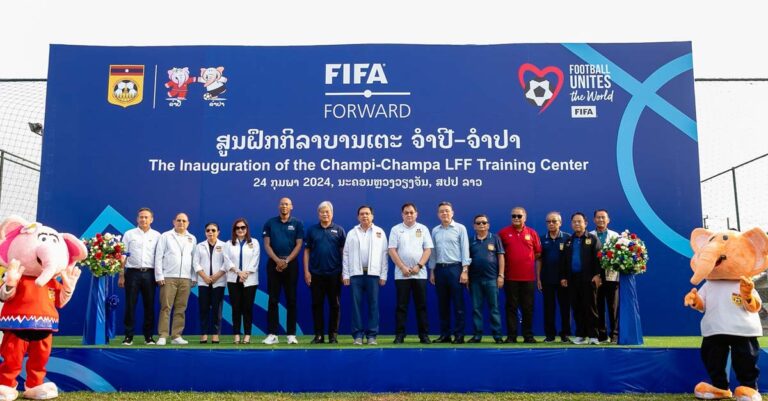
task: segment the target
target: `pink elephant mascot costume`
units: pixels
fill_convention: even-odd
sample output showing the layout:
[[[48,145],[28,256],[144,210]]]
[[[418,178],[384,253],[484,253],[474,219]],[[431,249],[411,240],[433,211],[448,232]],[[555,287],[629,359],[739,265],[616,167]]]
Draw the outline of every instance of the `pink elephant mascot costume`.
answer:
[[[684,297],[684,304],[704,313],[701,324],[702,337],[701,356],[712,383],[700,382],[694,389],[695,397],[702,399],[719,399],[735,397],[739,401],[756,401],[763,400],[757,388],[759,373],[757,363],[760,347],[757,338],[762,335],[762,327],[758,313],[762,303],[751,278],[768,268],[768,236],[758,227],[742,233],[732,231],[714,232],[699,227],[692,232],[690,241],[694,254],[690,263],[694,273],[690,281],[695,286],[706,278],[706,282],[698,291],[695,287]],[[729,352],[732,360],[732,366],[740,385],[732,393],[729,387],[726,369]]]
[[[24,397],[34,399],[50,399],[58,396],[58,389],[53,382],[44,382],[46,367],[52,348],[52,332],[58,331],[59,318],[57,308],[61,308],[70,300],[81,271],[74,264],[87,256],[87,251],[83,243],[71,234],[60,233],[39,223],[29,223],[18,217],[9,217],[0,224],[0,263],[7,266],[4,283],[0,288],[0,300],[5,303],[0,314],[0,328],[4,333],[0,353],[4,359],[0,367],[0,400],[12,400],[18,397],[16,378],[21,371],[24,355],[28,356]],[[61,282],[55,280],[60,274]]]

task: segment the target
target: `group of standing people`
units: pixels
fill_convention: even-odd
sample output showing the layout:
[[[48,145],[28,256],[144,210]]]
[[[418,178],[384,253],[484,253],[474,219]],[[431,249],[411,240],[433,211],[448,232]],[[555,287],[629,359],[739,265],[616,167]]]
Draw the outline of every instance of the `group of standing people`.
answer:
[[[305,230],[302,222],[292,216],[292,200],[283,197],[278,204],[279,215],[266,221],[262,231],[268,283],[267,344],[278,344],[280,293],[286,298],[286,343],[296,344],[296,294],[299,271],[298,259],[303,250],[303,277],[311,291],[314,331],[313,344],[328,342],[338,343],[341,287],[351,287],[351,331],[354,345],[376,344],[379,331],[379,288],[386,284],[391,259],[396,291],[395,344],[405,342],[407,311],[413,299],[420,343],[465,343],[464,287],[470,290],[474,328],[469,344],[483,341],[483,304],[489,309],[491,333],[496,343],[518,342],[518,309],[522,318],[523,342],[534,343],[532,321],[535,290],[544,293],[545,342],[553,342],[557,333],[562,340],[580,344],[617,341],[618,279],[603,271],[596,256],[603,242],[618,233],[608,230],[608,211],[600,209],[593,214],[597,230],[587,233],[586,215],[578,211],[571,216],[572,235],[561,231],[562,217],[557,211],[546,214],[547,231],[541,240],[536,231],[526,226],[526,209],[519,207],[512,208],[511,224],[493,235],[487,214],[478,214],[473,220],[474,235],[470,237],[465,226],[455,221],[452,204],[441,201],[436,212],[441,223],[430,230],[418,221],[418,209],[412,202],[401,205],[402,221],[387,232],[374,224],[374,208],[365,204],[357,209],[358,224],[348,232],[333,222],[333,205],[326,200],[317,206],[318,222]],[[152,229],[153,215],[148,207],[138,210],[137,227],[126,232],[123,238],[127,251],[118,285],[126,290],[124,346],[133,344],[136,304],[141,293],[144,312],[143,333],[146,344],[188,344],[183,335],[188,297],[195,282],[198,290],[201,331],[200,343],[219,343],[225,287],[230,294],[234,343],[250,344],[261,248],[244,217],[233,222],[230,240],[221,241],[219,224],[212,222],[205,224],[206,239],[199,243],[187,229],[190,221],[185,213],[175,215],[173,229],[162,234]],[[427,313],[427,280],[436,288],[440,321],[439,337],[430,340]],[[155,287],[160,286],[159,340],[153,340]],[[506,300],[507,338],[503,339],[498,293],[503,287]],[[559,305],[561,321],[559,334],[555,328],[555,304]],[[570,339],[571,308],[576,324],[575,338]],[[329,314],[326,326],[324,312],[327,301]]]

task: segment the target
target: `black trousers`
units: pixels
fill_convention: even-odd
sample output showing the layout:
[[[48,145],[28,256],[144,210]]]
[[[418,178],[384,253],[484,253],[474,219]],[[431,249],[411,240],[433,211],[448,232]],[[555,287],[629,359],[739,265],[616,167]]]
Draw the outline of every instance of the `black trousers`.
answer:
[[[340,319],[341,274],[324,275],[312,274],[311,283],[312,306],[315,336],[323,336],[324,332],[324,300],[328,300],[329,307],[328,334],[334,336],[338,334]]]
[[[257,286],[253,286],[245,287],[241,281],[236,283],[227,283],[230,297],[230,301],[232,308],[232,318],[233,334],[240,335],[241,323],[243,327],[245,335],[250,335],[252,330],[253,310],[253,305],[257,289]]]
[[[285,295],[287,315],[286,324],[286,335],[296,335],[296,323],[297,315],[296,298],[298,271],[298,260],[294,260],[289,263],[285,270],[278,272],[274,261],[270,259],[267,263],[267,282],[269,299],[268,304],[267,320],[268,326],[268,334],[277,334],[279,329],[279,311],[280,291],[284,291]]]
[[[598,289],[597,301],[598,319],[598,337],[600,341],[604,341],[610,337],[618,337],[618,319],[619,297],[619,282],[603,281],[603,283]],[[608,322],[610,325],[610,332],[607,331],[606,320],[606,307],[608,312]]]
[[[517,337],[518,319],[517,310],[520,309],[522,316],[522,335],[526,338],[533,337],[532,321],[533,317],[534,307],[535,281],[505,281],[504,286],[506,306],[507,332],[510,337]]]
[[[141,293],[143,309],[143,322],[142,331],[145,338],[151,338],[154,330],[154,308],[156,287],[156,283],[153,269],[148,269],[143,272],[138,269],[128,268],[125,271],[125,280],[126,302],[124,321],[125,333],[126,337],[134,337],[135,313],[135,308],[138,301],[139,294]]]
[[[412,294],[416,311],[418,332],[419,336],[425,336],[429,334],[428,323],[426,297],[427,279],[401,279],[395,281],[397,304],[395,314],[395,334],[401,336],[406,335],[406,325],[408,306]]]
[[[545,336],[553,339],[556,335],[555,315],[556,309],[556,305],[559,306],[561,324],[560,329],[559,336],[571,336],[570,296],[567,288],[560,285],[559,283],[555,284],[542,283],[543,302],[544,312],[544,326]]]
[[[198,299],[200,320],[201,332],[202,335],[210,334],[215,335],[221,334],[221,326],[223,302],[225,287],[215,287],[198,285]]]
[[[597,290],[592,282],[583,280],[580,274],[572,274],[572,278],[568,280],[568,286],[571,296],[571,304],[576,325],[575,336],[582,337],[597,338],[598,333],[597,326],[598,318],[596,302],[597,296]]]
[[[732,367],[736,374],[737,379],[742,386],[750,387],[757,390],[757,381],[760,371],[757,364],[760,348],[757,337],[746,337],[730,335],[714,335],[703,338],[701,348],[701,356],[706,369],[714,386],[721,389],[728,389],[729,385],[726,372],[728,354],[731,353]]]

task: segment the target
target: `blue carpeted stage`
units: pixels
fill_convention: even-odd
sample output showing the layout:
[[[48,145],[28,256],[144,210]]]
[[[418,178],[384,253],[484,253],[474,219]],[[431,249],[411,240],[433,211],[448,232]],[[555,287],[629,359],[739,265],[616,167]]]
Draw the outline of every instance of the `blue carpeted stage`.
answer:
[[[537,348],[501,347],[497,348],[414,348],[304,349],[286,350],[252,349],[245,350],[64,348],[54,349],[49,366],[49,378],[65,391],[90,390],[102,392],[117,391],[153,391],[157,390],[325,392],[336,391],[387,392],[459,392],[482,391],[557,392],[653,392],[686,393],[691,391],[697,382],[707,377],[700,360],[698,348],[636,348],[614,347],[578,348]],[[768,358],[761,358],[761,368],[765,371]],[[763,374],[761,386],[768,387],[767,376]]]

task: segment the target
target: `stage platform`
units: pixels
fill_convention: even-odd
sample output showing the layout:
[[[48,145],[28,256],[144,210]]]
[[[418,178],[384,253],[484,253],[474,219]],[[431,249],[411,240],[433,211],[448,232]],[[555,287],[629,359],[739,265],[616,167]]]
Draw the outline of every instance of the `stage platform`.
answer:
[[[191,391],[348,392],[469,392],[482,391],[559,392],[592,392],[611,393],[642,392],[689,393],[698,381],[706,379],[698,348],[625,347],[616,345],[596,346],[562,346],[558,344],[467,344],[454,347],[408,344],[404,347],[393,346],[390,338],[380,338],[382,346],[323,345],[317,348],[306,345],[310,337],[303,337],[301,347],[282,345],[276,347],[257,344],[237,348],[231,345],[140,347],[107,346],[103,347],[55,347],[48,367],[50,379],[64,391],[87,390],[102,392],[119,391]],[[762,355],[760,366],[763,371],[768,371],[768,356]],[[760,385],[768,389],[768,375],[763,375]]]

